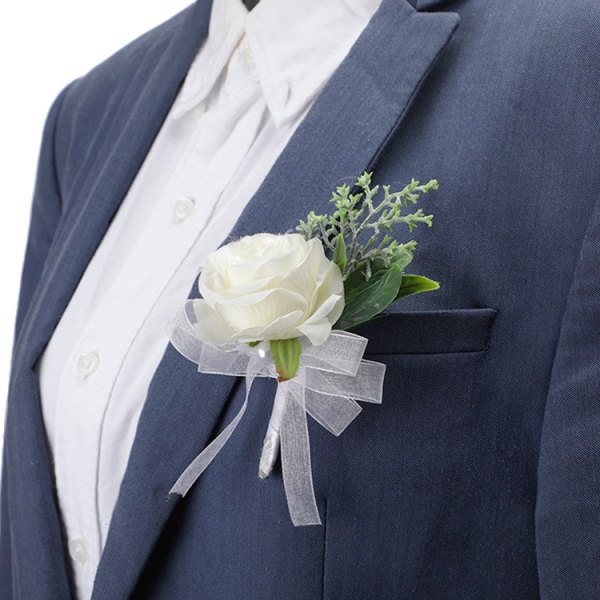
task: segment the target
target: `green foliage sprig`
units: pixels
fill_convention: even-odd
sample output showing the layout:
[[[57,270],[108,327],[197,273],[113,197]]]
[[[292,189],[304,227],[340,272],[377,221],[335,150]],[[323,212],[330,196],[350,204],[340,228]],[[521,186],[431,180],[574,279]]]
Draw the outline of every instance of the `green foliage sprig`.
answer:
[[[404,213],[412,205],[416,205],[420,196],[438,188],[438,182],[434,179],[423,185],[414,179],[399,192],[391,192],[391,186],[382,185],[383,199],[377,204],[374,200],[380,189],[379,184],[371,187],[372,173],[365,172],[356,180],[355,185],[360,191],[352,195],[352,188],[347,184],[337,187],[331,199],[336,209],[331,215],[317,215],[312,211],[305,222],[301,221],[296,230],[307,239],[316,238],[320,239],[331,258],[339,266],[344,278],[345,309],[335,327],[339,329],[349,329],[373,319],[392,302],[412,294],[439,289],[439,283],[422,276],[405,274],[404,269],[412,260],[416,244],[414,240],[400,244],[391,234],[394,225],[407,224],[410,233],[421,222],[431,228],[433,215],[426,215],[420,208],[413,212]]]

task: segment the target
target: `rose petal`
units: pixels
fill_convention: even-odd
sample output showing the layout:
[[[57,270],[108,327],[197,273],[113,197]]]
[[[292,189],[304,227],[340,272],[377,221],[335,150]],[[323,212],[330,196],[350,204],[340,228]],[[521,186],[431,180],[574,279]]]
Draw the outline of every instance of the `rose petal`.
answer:
[[[306,315],[307,305],[306,301],[302,296],[284,289],[277,289],[255,293],[242,297],[228,298],[221,298],[213,307],[229,327],[237,331],[242,331],[251,327],[259,327],[264,328],[268,326],[279,318],[295,311],[300,311]]]
[[[318,320],[304,323],[297,328],[299,332],[306,336],[313,346],[318,346],[324,343],[330,335],[332,327],[332,323],[326,318]]]
[[[307,320],[298,327],[298,330],[310,340],[313,345],[318,346],[325,342],[331,331],[332,327],[339,318],[343,310],[344,304],[344,296],[334,295],[328,298]]]
[[[217,291],[229,288],[229,281],[226,272],[217,272],[205,267],[200,274],[198,281],[198,288],[201,294],[204,296],[204,290]]]
[[[274,276],[270,278],[266,278],[254,281],[250,281],[243,285],[233,288],[216,291],[210,288],[210,284],[206,285],[199,285],[200,292],[205,300],[212,306],[217,302],[225,298],[231,298],[248,295],[262,291],[268,291],[278,286],[280,278]]]
[[[213,287],[208,283],[208,287],[214,290],[225,289],[252,279],[256,270],[264,261],[261,256],[265,249],[272,245],[277,237],[271,234],[259,234],[252,236],[247,236],[239,240],[230,243],[209,254],[201,279],[205,279],[208,274],[221,274],[224,279],[224,287]],[[229,272],[232,266],[243,264],[246,268],[240,269],[240,275],[245,278],[241,282],[232,281]],[[216,279],[213,284],[220,283]]]
[[[204,342],[214,345],[223,345],[231,340],[235,332],[231,330],[216,312],[209,306],[207,302],[201,299],[196,299],[193,303],[194,311],[197,321],[194,325],[194,329],[199,339]]]
[[[330,295],[344,296],[344,291],[343,278],[340,269],[333,263],[329,263],[326,269],[322,270],[313,295],[309,302],[309,310],[314,313]]]
[[[343,296],[337,295],[331,295],[319,306],[305,322],[310,323],[326,318],[332,325],[338,320],[343,310],[344,304],[344,300]]]
[[[258,234],[254,236],[247,236],[236,242],[231,243],[210,254],[203,272],[200,285],[212,291],[221,291],[242,286],[253,280],[274,276],[283,277],[298,264],[302,262],[308,250],[308,245],[299,234],[282,235],[266,234]]]
[[[329,263],[324,254],[323,246],[319,240],[314,239],[309,241],[307,245],[308,251],[303,261],[294,269],[288,273],[286,277],[282,279],[280,286],[300,294],[308,300],[313,296],[316,285],[320,277],[320,270]],[[312,310],[309,303],[309,312]]]
[[[281,248],[276,256],[268,257],[261,257],[263,262],[256,271],[254,276],[258,278],[267,277],[277,275],[283,279],[289,273],[298,268],[304,261],[308,252],[308,247],[305,245],[289,248]]]
[[[256,335],[255,340],[269,340],[292,339],[301,335],[296,326],[303,316],[303,311],[295,311],[279,318],[262,330],[254,335]]]

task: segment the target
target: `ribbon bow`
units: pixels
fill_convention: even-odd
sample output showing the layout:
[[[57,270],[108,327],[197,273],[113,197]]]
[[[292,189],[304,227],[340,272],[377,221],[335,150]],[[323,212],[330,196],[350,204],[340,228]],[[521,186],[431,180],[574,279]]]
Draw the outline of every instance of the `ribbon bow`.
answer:
[[[278,383],[273,412],[269,425],[260,465],[261,476],[267,476],[276,457],[279,443],[281,447],[281,458],[284,486],[291,519],[295,526],[321,524],[313,487],[306,412],[335,436],[339,436],[361,411],[357,401],[381,403],[385,364],[362,359],[367,343],[366,338],[345,331],[333,330],[324,344],[318,347],[304,342],[298,372],[292,379]],[[181,475],[170,491],[171,494],[185,495],[230,438],[245,413],[253,381],[257,377],[277,377],[267,341],[252,347],[244,343],[216,347],[197,339],[193,325],[196,320],[191,299],[169,324],[169,336],[172,344],[184,357],[197,364],[199,372],[245,377],[246,389],[245,401],[238,413],[222,432],[200,453]]]

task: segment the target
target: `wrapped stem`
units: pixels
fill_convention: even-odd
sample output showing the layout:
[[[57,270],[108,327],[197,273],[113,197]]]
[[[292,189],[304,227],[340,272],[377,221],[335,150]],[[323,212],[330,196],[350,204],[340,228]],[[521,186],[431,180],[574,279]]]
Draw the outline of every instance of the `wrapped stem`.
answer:
[[[280,432],[283,415],[285,409],[286,395],[282,392],[280,384],[278,386],[277,391],[274,401],[273,409],[263,444],[263,448],[259,465],[259,478],[264,479],[269,477],[279,454],[280,442]]]

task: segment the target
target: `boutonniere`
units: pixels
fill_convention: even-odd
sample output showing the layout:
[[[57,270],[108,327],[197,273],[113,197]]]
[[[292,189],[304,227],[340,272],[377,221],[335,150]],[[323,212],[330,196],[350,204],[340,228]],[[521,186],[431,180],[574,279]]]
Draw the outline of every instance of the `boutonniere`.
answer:
[[[416,241],[400,243],[391,236],[393,226],[405,224],[411,232],[418,224],[432,225],[432,217],[420,209],[408,212],[422,194],[438,188],[435,179],[422,186],[414,180],[399,192],[392,192],[389,186],[371,186],[373,174],[365,173],[355,181],[356,194],[347,184],[336,188],[331,201],[336,209],[330,216],[311,213],[293,232],[279,235],[260,233],[230,243],[210,254],[197,282],[202,298],[188,301],[181,313],[170,324],[170,339],[178,351],[197,364],[200,372],[246,377],[246,399],[235,419],[199,454],[169,491],[184,496],[234,432],[244,414],[255,377],[273,377],[278,383],[271,419],[266,425],[263,451],[259,463],[259,477],[267,479],[280,453],[284,486],[293,525],[321,524],[312,485],[307,413],[335,435],[340,435],[362,409],[356,401],[381,403],[385,365],[362,359],[368,340],[349,331],[380,316],[388,305],[411,294],[437,289],[440,284],[422,276],[406,274],[404,270],[412,260]],[[384,195],[376,204],[376,195]]]

